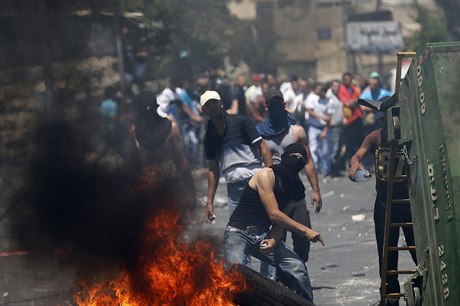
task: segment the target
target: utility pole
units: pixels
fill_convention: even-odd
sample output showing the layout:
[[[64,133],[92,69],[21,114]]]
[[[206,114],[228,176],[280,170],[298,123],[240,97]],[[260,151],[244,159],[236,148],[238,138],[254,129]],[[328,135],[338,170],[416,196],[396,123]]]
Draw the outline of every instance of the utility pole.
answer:
[[[383,75],[384,65],[383,60],[383,56],[382,51],[378,50],[377,53],[377,59],[378,71],[380,75]],[[381,9],[382,0],[376,0],[376,12],[379,12]]]
[[[127,110],[126,99],[126,82],[124,77],[125,73],[124,62],[124,58],[122,42],[121,35],[121,30],[120,1],[116,0],[114,10],[114,22],[113,27],[115,43],[117,58],[118,56],[118,68],[120,76],[120,88],[122,96],[121,101],[120,114],[124,114]]]
[[[54,83],[52,71],[51,48],[51,44],[49,32],[48,21],[49,16],[47,11],[48,9],[46,2],[43,0],[41,0],[36,3],[37,7],[36,8],[38,13],[39,23],[37,28],[39,29],[38,34],[40,38],[41,48],[41,53],[43,74],[45,85],[45,96],[42,107],[43,114],[50,114],[50,107],[54,98],[53,95],[54,87]],[[29,13],[34,9],[26,11]]]
[[[345,45],[347,42],[347,33],[348,15],[350,10],[349,5],[349,3],[345,0],[341,0],[342,13],[343,27],[344,31],[344,35]],[[355,72],[356,65],[355,61],[356,59],[356,55],[355,51],[351,51],[351,53],[347,50],[347,46],[346,49],[346,71],[350,71]]]

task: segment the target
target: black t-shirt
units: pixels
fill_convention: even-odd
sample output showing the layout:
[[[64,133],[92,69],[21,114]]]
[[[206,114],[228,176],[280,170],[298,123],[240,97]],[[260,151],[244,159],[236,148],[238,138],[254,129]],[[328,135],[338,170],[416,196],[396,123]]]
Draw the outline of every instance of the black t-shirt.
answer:
[[[386,198],[390,166],[390,146],[386,145],[382,140],[382,129],[374,131],[367,135],[362,144],[361,147],[366,149],[374,155],[375,163],[376,186],[377,196]],[[408,166],[401,148],[396,148],[396,152],[394,160],[393,159],[395,176],[406,175],[408,174]],[[394,198],[408,198],[408,182],[407,175],[405,179],[394,180],[393,189],[393,194]]]
[[[231,216],[228,225],[232,226],[232,223],[237,223],[246,226],[254,225],[263,228],[267,231],[272,223],[262,203],[258,192],[250,187],[248,182],[243,192],[238,205],[234,212]],[[275,182],[274,193],[280,210],[283,210],[289,201],[289,197],[286,191],[281,190],[278,176],[275,174]]]
[[[238,103],[238,114],[245,116],[247,116],[246,102],[245,91],[243,87],[239,85],[237,85],[232,89],[234,90],[233,97],[237,99]]]

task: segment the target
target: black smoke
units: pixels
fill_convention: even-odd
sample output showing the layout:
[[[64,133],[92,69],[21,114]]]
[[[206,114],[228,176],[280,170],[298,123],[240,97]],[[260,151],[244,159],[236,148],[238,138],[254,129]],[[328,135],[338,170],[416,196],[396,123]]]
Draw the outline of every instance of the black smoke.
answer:
[[[15,220],[13,228],[19,248],[34,252],[52,252],[56,250],[64,250],[84,262],[90,257],[113,259],[129,265],[135,262],[141,247],[145,226],[150,217],[164,207],[164,203],[172,203],[173,193],[169,186],[175,186],[170,181],[158,179],[156,185],[145,189],[139,188],[140,170],[126,162],[125,166],[111,167],[101,165],[90,158],[94,148],[89,140],[92,136],[79,126],[63,121],[49,121],[39,126],[34,137],[35,153],[25,176],[25,182],[16,198]]]

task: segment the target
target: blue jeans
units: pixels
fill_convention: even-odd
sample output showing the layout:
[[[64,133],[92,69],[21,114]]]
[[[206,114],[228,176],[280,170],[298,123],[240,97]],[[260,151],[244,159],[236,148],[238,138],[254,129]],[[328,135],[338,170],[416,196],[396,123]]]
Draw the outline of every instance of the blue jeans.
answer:
[[[227,183],[228,205],[229,217],[229,219],[238,205],[240,199],[243,191],[247,184],[249,180],[250,179],[246,179],[246,180],[239,181],[234,183]]]
[[[312,229],[309,213],[307,209],[306,198],[296,202],[291,202],[287,205],[283,211],[287,215],[294,220]],[[302,235],[294,231],[290,231],[293,242],[293,249],[296,254],[305,262],[307,263],[310,249],[310,242],[305,235]],[[272,266],[265,262],[261,262],[260,273],[264,275],[273,280],[277,279],[276,278],[276,268]],[[279,231],[281,228],[276,229],[272,228],[272,237],[274,237],[273,234],[277,237],[280,237],[280,233],[274,233],[275,231]],[[284,242],[286,238],[286,229],[281,229],[284,233],[281,235]]]
[[[310,126],[308,132],[309,145],[311,152],[313,160],[318,171],[324,174],[328,171],[327,156],[327,142],[323,139],[321,139],[320,135],[323,129],[312,126]]]
[[[199,158],[199,126],[197,127],[193,124],[187,123],[183,123],[180,127],[183,140],[184,144],[185,152],[190,163],[192,167],[196,165],[197,166],[200,161]]]
[[[282,240],[277,243],[274,251],[269,254],[264,254],[260,252],[259,247],[260,242],[266,237],[267,233],[263,233],[259,235],[253,234],[227,225],[224,235],[224,249],[227,266],[234,264],[248,265],[249,259],[251,255],[263,261],[268,261],[275,265],[280,272],[280,281],[292,290],[309,301],[313,303],[313,294],[307,268],[303,261],[298,256],[295,252],[286,247],[285,243]]]
[[[277,268],[265,261],[261,261],[260,266],[260,273],[265,276],[269,278],[274,281],[276,281],[277,277],[277,273],[276,269]]]
[[[341,137],[343,129],[342,126],[332,126],[334,127],[329,127],[326,140],[327,142],[327,149],[328,153],[326,155],[328,166],[328,172],[324,174],[333,174],[338,172],[338,161],[339,149],[341,142]]]

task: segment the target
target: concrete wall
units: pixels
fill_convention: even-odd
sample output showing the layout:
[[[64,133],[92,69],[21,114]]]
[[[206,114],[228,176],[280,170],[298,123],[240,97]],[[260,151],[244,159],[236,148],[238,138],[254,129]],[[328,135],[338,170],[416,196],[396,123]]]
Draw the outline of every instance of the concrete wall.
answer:
[[[119,73],[113,69],[115,59],[109,56],[104,57],[95,57],[79,60],[73,60],[53,63],[51,73],[54,84],[53,90],[47,90],[44,80],[44,69],[40,66],[0,69],[0,218],[4,218],[14,206],[14,196],[24,181],[24,175],[29,161],[35,151],[32,138],[41,118],[50,115],[50,110],[55,111],[60,118],[65,118],[77,123],[91,115],[96,116],[98,107],[105,87],[115,83],[119,80]],[[0,244],[7,250],[14,247],[9,245],[9,231],[10,221],[5,219],[0,221],[0,230],[3,234],[0,238]],[[51,93],[58,94],[66,100],[57,99],[55,104],[51,107],[51,100],[46,98]]]
[[[39,115],[48,111],[51,103],[47,98],[47,92],[45,84],[43,67],[39,66],[12,68],[0,70],[0,99],[1,103],[0,122],[0,158],[2,162],[2,167],[10,163],[21,163],[27,161],[33,149],[30,138],[38,122]],[[99,58],[95,57],[84,59],[52,63],[51,73],[54,86],[53,93],[60,92],[65,95],[66,101],[56,101],[57,107],[62,106],[63,113],[61,115],[76,121],[85,112],[92,109],[97,109],[98,104],[101,100],[104,88],[119,81],[119,74],[114,69],[114,58],[109,56]]]
[[[254,16],[265,23],[261,30],[271,28],[277,36],[276,49],[285,56],[286,64],[278,68],[278,74],[281,79],[288,78],[290,74],[295,73],[303,77],[317,78],[324,81],[339,77],[346,67],[346,59],[343,24],[343,10],[340,1],[314,1],[298,2],[293,5],[282,5],[276,0],[244,0],[240,3],[229,5],[231,13],[245,20],[249,12],[252,12],[254,7],[271,3],[273,8],[270,16]],[[319,40],[318,35],[318,28],[329,29],[331,36],[326,40]]]
[[[327,40],[316,40],[315,56],[317,63],[317,77],[318,81],[329,81],[333,79],[341,79],[341,75],[346,69],[346,55],[344,35],[343,18],[343,10],[341,6],[332,6],[334,7],[320,8],[316,9],[316,14],[314,15],[316,28],[329,28],[331,32],[331,38]]]
[[[381,4],[381,10],[389,10],[392,12],[394,20],[399,22],[401,27],[401,33],[405,42],[407,42],[413,34],[414,32],[419,30],[420,26],[414,19],[416,15],[416,12],[413,7],[415,1],[409,0],[383,0]],[[358,73],[365,77],[372,71],[376,71],[378,68],[378,59],[376,55],[372,54],[358,54],[355,59]],[[376,0],[369,1],[367,0],[362,1],[356,0],[354,4],[353,12],[358,13],[375,12],[376,4]],[[397,63],[396,52],[392,54],[383,55],[382,61],[383,63],[383,75],[387,76],[390,71],[395,68]],[[419,0],[418,3],[430,10],[438,11],[441,13],[435,2],[432,0]],[[403,51],[416,51],[414,50],[400,50]]]
[[[273,3],[273,30],[278,36],[277,49],[284,54],[288,65],[279,68],[280,77],[287,77],[292,73],[310,77],[323,81],[341,77],[342,72],[353,66],[351,57],[347,58],[345,47],[344,22],[344,16],[347,12],[347,7],[342,7],[343,2],[347,4],[350,13],[362,13],[375,11],[377,0],[361,0],[339,1],[328,0],[294,1],[292,6],[280,7],[278,0],[243,0],[240,4],[231,6],[232,13],[241,18],[251,18],[255,5],[267,3]],[[400,22],[403,38],[408,39],[414,31],[418,30],[419,26],[414,20],[413,0],[382,0],[380,9],[391,10],[395,21]],[[369,72],[377,69],[377,56],[361,54],[356,56],[356,72],[366,76]],[[396,66],[396,54],[383,55],[384,72],[387,72]],[[329,28],[331,32],[331,38],[327,40],[319,40],[317,34],[317,28]],[[419,0],[418,3],[430,9],[437,9],[433,0]]]
[[[339,77],[346,67],[346,57],[344,45],[343,20],[343,14],[342,7],[338,5],[334,5],[321,7],[316,7],[314,3],[308,6],[298,7],[293,6],[275,9],[274,16],[274,29],[279,37],[277,44],[277,49],[282,53],[286,55],[286,60],[302,67],[307,70],[302,73],[298,73],[300,76],[309,77],[323,81],[327,81]],[[318,29],[330,30],[330,37],[326,39],[319,39]]]

